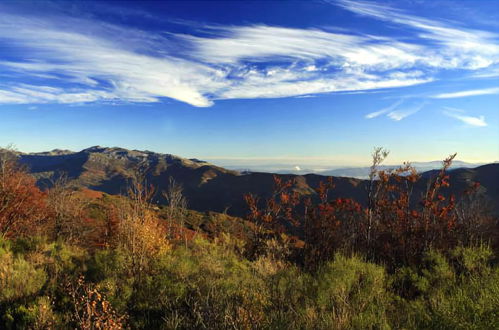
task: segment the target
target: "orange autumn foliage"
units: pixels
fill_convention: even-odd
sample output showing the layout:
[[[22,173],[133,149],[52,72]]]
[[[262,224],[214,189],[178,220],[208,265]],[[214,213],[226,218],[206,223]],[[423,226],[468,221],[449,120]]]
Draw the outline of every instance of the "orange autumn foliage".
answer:
[[[14,155],[7,151],[0,152],[0,236],[9,237],[13,237],[36,233],[48,222],[50,215],[46,202],[46,194],[36,187],[34,178],[21,168],[17,163]]]
[[[447,172],[456,154],[444,159],[441,171],[428,182],[426,193],[417,196],[413,193],[416,184],[420,183],[421,177],[409,163],[392,171],[378,171],[377,167],[388,153],[380,149],[375,151],[371,179],[366,182],[367,200],[365,206],[352,199],[345,198],[329,199],[328,192],[335,187],[330,177],[327,183],[321,182],[315,190],[315,197],[301,197],[293,190],[294,184],[292,180],[285,182],[276,176],[274,194],[265,201],[260,201],[257,197],[250,195],[245,196],[250,212],[248,218],[260,226],[249,247],[253,254],[259,251],[254,247],[260,245],[262,241],[290,227],[303,239],[304,245],[297,255],[298,261],[308,267],[314,268],[331,259],[337,251],[352,253],[360,253],[375,261],[385,263],[390,267],[418,263],[426,252],[431,249],[446,251],[458,245],[474,243],[493,238],[497,231],[494,227],[494,219],[478,212],[465,214],[457,209],[458,204],[478,191],[480,184],[474,183],[460,197],[458,201],[454,195],[448,195],[445,190],[450,184]]]

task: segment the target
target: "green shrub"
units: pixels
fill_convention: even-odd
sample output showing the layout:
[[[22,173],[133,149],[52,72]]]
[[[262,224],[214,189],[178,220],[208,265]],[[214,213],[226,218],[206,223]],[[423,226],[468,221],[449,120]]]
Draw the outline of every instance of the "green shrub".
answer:
[[[179,318],[180,312],[183,327],[199,327],[203,326],[221,328],[230,327],[245,328],[253,324],[263,324],[265,317],[265,308],[269,305],[268,295],[265,283],[253,270],[249,261],[243,260],[232,251],[221,246],[198,238],[190,248],[179,248],[159,259],[156,265],[156,274],[148,277],[139,307],[156,308],[160,305],[164,312],[163,320],[170,324]],[[155,296],[158,300],[150,300],[151,295]]]
[[[127,253],[119,249],[105,249],[107,250],[97,251],[89,262],[87,271],[88,279],[98,284],[97,288],[105,294],[115,309],[122,313],[126,313],[133,291],[133,287],[135,280],[133,277],[129,276],[130,260],[127,256]]]
[[[25,237],[14,239],[16,240],[11,241],[11,249],[14,254],[21,254],[25,255],[31,253],[39,251],[43,248],[46,243],[46,238],[39,236],[34,236],[32,237]]]
[[[386,309],[391,300],[386,288],[386,277],[384,269],[377,265],[363,261],[357,257],[347,257],[340,255],[336,255],[334,261],[325,264],[319,271],[316,277],[316,301],[319,314],[323,314],[322,318],[326,319],[326,326],[333,328],[353,328],[357,329],[380,328],[388,328]]]
[[[494,329],[499,323],[499,269],[490,267],[489,261],[492,256],[491,252],[487,247],[467,248],[460,247],[450,252],[450,258],[445,258],[441,253],[429,252],[424,258],[425,262],[417,272],[404,270],[405,278],[400,270],[395,276],[393,283],[400,283],[401,278],[405,280],[407,286],[418,288],[418,296],[405,299],[398,299],[396,304],[398,308],[393,311],[392,319],[396,327],[417,328],[462,329]]]
[[[42,286],[45,284],[47,277],[43,269],[36,268],[21,256],[15,256],[9,251],[0,251],[0,303],[4,303],[20,299],[34,294],[41,290]]]
[[[451,252],[451,259],[457,272],[464,275],[485,275],[491,270],[490,265],[493,255],[493,253],[489,246],[484,245],[480,245],[480,246],[473,248],[458,247]]]

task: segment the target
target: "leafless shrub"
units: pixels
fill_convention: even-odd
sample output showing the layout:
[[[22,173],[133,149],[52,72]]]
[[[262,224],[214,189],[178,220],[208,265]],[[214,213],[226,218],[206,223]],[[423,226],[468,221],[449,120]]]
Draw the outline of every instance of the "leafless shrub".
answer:
[[[47,199],[48,204],[53,214],[53,235],[56,239],[61,238],[71,243],[75,243],[84,241],[86,236],[91,230],[86,227],[84,222],[85,218],[85,210],[89,203],[72,187],[71,183],[68,179],[67,175],[63,174],[52,181],[51,188],[48,190]]]
[[[70,281],[66,284],[66,288],[72,300],[73,314],[73,320],[79,328],[84,330],[103,329],[117,330],[126,328],[127,315],[119,315],[103,295],[96,289],[86,282],[84,277],[80,276],[76,282]]]
[[[162,193],[167,202],[167,216],[168,226],[167,233],[169,239],[186,239],[185,235],[183,230],[184,228],[187,206],[187,201],[183,195],[183,189],[182,185],[176,182],[173,177],[170,176],[167,189]]]

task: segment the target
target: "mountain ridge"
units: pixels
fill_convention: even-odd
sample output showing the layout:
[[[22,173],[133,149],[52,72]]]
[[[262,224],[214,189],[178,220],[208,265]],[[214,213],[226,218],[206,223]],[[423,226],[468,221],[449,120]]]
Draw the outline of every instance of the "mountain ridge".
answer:
[[[57,149],[48,152],[36,153],[17,153],[20,163],[26,166],[36,178],[39,186],[45,187],[50,185],[52,179],[65,174],[75,185],[112,194],[119,194],[125,192],[132,177],[138,172],[142,172],[147,183],[152,185],[158,190],[153,202],[161,204],[166,202],[160,192],[167,189],[170,176],[183,187],[190,208],[197,211],[207,211],[224,212],[236,216],[245,216],[246,206],[243,198],[246,193],[254,194],[263,198],[271,196],[274,174],[285,180],[295,180],[293,189],[302,195],[314,195],[319,182],[327,180],[327,176],[316,174],[295,175],[258,172],[250,172],[246,173],[228,169],[197,159],[189,159],[170,154],[165,154],[148,151],[132,150],[116,147],[93,146],[77,152]],[[493,202],[499,198],[499,164],[489,164],[470,169],[455,169],[450,172],[453,189],[449,193],[465,190],[472,181],[481,181],[484,192]],[[330,198],[353,198],[361,203],[365,203],[365,191],[367,183],[365,180],[346,177],[333,177],[336,188],[331,191]],[[421,192],[426,188],[422,182],[416,189]],[[432,172],[424,172],[423,176],[431,176]],[[499,205],[493,206],[499,213]]]

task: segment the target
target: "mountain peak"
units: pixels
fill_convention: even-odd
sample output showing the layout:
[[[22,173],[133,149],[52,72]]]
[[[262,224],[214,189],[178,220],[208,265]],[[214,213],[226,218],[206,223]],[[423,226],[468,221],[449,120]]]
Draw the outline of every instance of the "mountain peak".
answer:
[[[106,149],[108,148],[104,147],[103,147],[99,145],[95,145],[97,146],[93,146],[82,150],[82,152],[101,152],[105,150]]]
[[[185,195],[191,208],[200,211],[208,210],[222,212],[229,207],[231,214],[240,216],[245,214],[247,207],[244,200],[244,195],[249,193],[261,196],[271,194],[274,184],[274,174],[261,172],[243,174],[237,171],[229,170],[194,158],[189,159],[167,154],[156,153],[149,151],[131,150],[115,147],[94,146],[78,152],[69,152],[62,150],[54,150],[50,152],[34,154],[18,154],[20,162],[28,168],[37,179],[39,185],[45,187],[51,185],[51,179],[65,172],[74,185],[113,194],[119,194],[126,190],[131,178],[138,170],[146,176],[146,181],[157,189],[158,193],[156,200],[163,203],[161,192],[168,189],[170,176],[183,186]],[[499,171],[499,164],[491,164],[483,166],[465,169],[461,167],[448,172],[453,181],[451,192],[457,193],[467,188],[471,181],[481,182],[491,200],[496,200],[499,193],[497,186]],[[352,176],[360,176],[366,168],[357,168],[347,172],[333,174],[351,174],[349,178],[335,177],[336,188],[331,193],[331,197],[363,198],[365,181],[350,178]],[[303,194],[313,194],[320,181],[326,180],[324,176],[313,174],[298,176],[292,174],[282,175],[283,180],[296,180],[296,192]],[[419,192],[426,190],[426,180],[422,180],[415,189]],[[426,172],[426,175],[431,175],[435,172]]]

